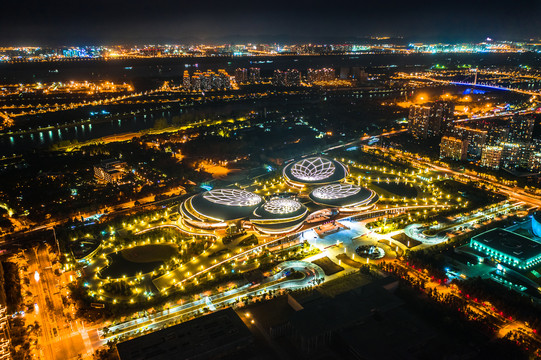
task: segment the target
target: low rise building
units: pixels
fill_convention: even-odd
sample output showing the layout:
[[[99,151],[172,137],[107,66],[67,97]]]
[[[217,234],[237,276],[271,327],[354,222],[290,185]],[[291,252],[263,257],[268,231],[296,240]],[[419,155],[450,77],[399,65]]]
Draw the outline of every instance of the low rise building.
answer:
[[[123,177],[125,173],[125,169],[127,165],[126,162],[115,160],[102,161],[99,165],[94,165],[94,175],[98,180],[103,181],[109,183],[115,183],[119,181]]]
[[[541,244],[529,238],[501,228],[497,228],[485,232],[475,236],[470,240],[470,247],[484,254],[493,261],[502,263],[518,269],[528,269],[537,266],[541,263]]]
[[[121,360],[129,359],[134,360],[152,359],[157,360],[164,359],[189,359],[194,360],[232,358],[248,358],[253,352],[252,346],[254,342],[254,338],[251,332],[232,308],[228,308],[180,324],[157,331],[117,344],[118,355]]]

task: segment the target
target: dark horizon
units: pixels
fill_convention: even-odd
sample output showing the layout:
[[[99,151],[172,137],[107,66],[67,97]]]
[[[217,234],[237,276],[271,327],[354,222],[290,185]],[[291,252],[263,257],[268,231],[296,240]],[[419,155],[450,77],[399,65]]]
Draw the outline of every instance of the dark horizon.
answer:
[[[318,1],[307,4],[292,3],[281,0],[267,3],[254,3],[243,0],[231,5],[216,1],[209,1],[205,3],[181,3],[168,0],[120,2],[101,0],[90,2],[76,2],[65,4],[60,0],[44,1],[31,0],[6,3],[0,17],[0,44],[7,46],[59,46],[170,43],[227,43],[264,42],[293,43],[315,42],[319,43],[346,42],[370,36],[402,37],[416,41],[443,41],[447,42],[480,41],[488,37],[498,40],[525,40],[541,37],[541,30],[539,16],[541,7],[539,2],[532,3],[524,0],[515,1],[512,8],[502,1],[478,1],[474,3],[458,0],[452,4],[417,1],[406,3],[402,1],[392,1],[372,3],[358,2],[348,0],[338,4]]]

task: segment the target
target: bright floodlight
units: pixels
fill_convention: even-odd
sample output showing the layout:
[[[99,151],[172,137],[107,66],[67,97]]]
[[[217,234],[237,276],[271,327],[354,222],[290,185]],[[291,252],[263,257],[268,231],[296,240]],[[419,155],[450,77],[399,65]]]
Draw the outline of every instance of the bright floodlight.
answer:
[[[274,214],[287,214],[292,213],[300,209],[302,205],[298,201],[290,199],[273,199],[264,204],[263,208],[267,211]]]
[[[348,197],[356,194],[360,192],[361,188],[355,185],[349,184],[331,184],[333,185],[328,185],[320,187],[316,189],[312,193],[314,197],[321,199],[329,200],[334,199],[340,199]]]
[[[248,191],[235,189],[215,189],[207,192],[203,194],[204,198],[209,201],[217,204],[229,206],[252,206],[256,205],[262,201],[261,197]]]
[[[335,170],[334,164],[330,161],[321,157],[311,157],[299,161],[294,164],[290,170],[292,175],[299,179],[306,181],[313,181],[322,180],[328,178],[334,174]]]

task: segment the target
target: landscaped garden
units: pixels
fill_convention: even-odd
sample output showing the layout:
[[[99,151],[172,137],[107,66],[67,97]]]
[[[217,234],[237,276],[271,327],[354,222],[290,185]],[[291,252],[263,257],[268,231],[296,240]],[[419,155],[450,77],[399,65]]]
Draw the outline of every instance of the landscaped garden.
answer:
[[[105,268],[101,270],[101,276],[105,278],[110,277],[110,278],[131,277],[141,274],[149,273],[167,264],[172,257],[178,254],[178,247],[174,244],[149,244],[126,249],[116,252],[107,255],[109,265]]]

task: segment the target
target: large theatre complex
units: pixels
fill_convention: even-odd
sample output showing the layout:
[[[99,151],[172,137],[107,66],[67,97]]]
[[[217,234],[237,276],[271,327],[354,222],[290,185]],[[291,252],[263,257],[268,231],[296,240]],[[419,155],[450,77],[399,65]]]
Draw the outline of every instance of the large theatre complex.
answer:
[[[237,228],[253,229],[266,234],[283,234],[297,230],[306,222],[325,213],[352,213],[365,211],[373,207],[379,198],[373,190],[345,182],[349,171],[346,165],[336,160],[321,156],[314,156],[292,162],[285,166],[282,174],[289,191],[280,194],[264,197],[246,190],[234,188],[217,188],[194,195],[186,199],[180,206],[181,221],[187,226],[205,229],[225,229],[234,224]]]

